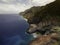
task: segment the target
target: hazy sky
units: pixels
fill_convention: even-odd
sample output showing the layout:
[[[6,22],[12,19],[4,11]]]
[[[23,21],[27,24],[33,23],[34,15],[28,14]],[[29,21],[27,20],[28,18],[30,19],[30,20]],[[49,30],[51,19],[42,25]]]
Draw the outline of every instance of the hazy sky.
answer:
[[[27,9],[33,6],[40,6],[45,5],[55,0],[0,0],[0,14],[4,14],[9,13],[7,14],[12,13],[18,13]]]

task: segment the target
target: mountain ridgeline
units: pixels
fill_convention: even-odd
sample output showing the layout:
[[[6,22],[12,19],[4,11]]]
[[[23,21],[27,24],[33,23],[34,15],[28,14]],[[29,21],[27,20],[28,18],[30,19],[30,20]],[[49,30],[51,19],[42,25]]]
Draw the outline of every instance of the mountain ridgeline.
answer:
[[[26,11],[19,13],[22,15],[26,18],[27,18],[29,23],[35,23],[36,24],[36,23],[39,23],[41,21],[49,20],[50,19],[51,20],[51,18],[55,18],[55,21],[56,19],[59,19],[60,16],[60,0],[57,0],[44,6],[35,6],[30,8],[30,9],[28,9]],[[37,18],[38,18],[38,19]],[[54,20],[54,19],[53,20]]]

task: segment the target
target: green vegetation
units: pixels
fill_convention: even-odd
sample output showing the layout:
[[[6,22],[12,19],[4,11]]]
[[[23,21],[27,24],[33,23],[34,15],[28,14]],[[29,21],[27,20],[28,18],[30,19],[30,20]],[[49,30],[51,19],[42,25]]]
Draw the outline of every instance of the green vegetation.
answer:
[[[47,25],[49,22],[51,22],[51,25],[54,25],[54,26],[52,26],[52,29],[51,30],[55,30],[56,32],[52,33],[54,36],[51,36],[55,38],[50,38],[56,41],[54,44],[48,44],[48,45],[60,45],[60,0],[57,0],[51,3],[41,7],[39,6],[36,7],[36,6],[30,8],[30,9],[28,9],[23,12],[20,13],[24,18],[28,19],[28,22],[29,24],[36,24],[36,25],[39,25],[40,22],[42,22],[42,23],[44,22],[45,23],[47,22]],[[40,42],[38,44],[37,41],[39,41],[39,39],[42,39],[40,38],[38,39],[38,40],[35,40],[31,42],[34,43],[34,42],[37,43],[37,45],[40,45]],[[47,37],[46,39],[47,40],[47,38],[49,39],[49,37],[48,37],[49,35],[51,35],[51,34],[48,34],[48,36],[46,36]],[[41,41],[41,42],[44,42],[44,40]],[[53,34],[56,33],[57,35]],[[37,34],[40,34],[37,32]],[[33,45],[33,44],[30,44],[30,45]],[[54,26],[56,26],[55,28]],[[44,36],[42,38],[44,38]],[[39,29],[40,30],[40,29]],[[49,40],[48,40],[49,41]],[[35,44],[34,44],[35,45]],[[43,45],[43,44],[42,44]],[[47,45],[47,44],[46,44]]]
[[[35,6],[31,8],[26,10],[26,11],[19,13],[22,15],[26,18],[27,18],[29,23],[39,23],[41,21],[46,20],[50,20],[48,19],[54,18],[58,20],[59,22],[60,16],[60,1],[58,0],[56,0],[56,1],[46,5],[41,7],[40,6],[36,7]],[[38,20],[36,19],[39,18]],[[55,19],[53,19],[53,20],[54,20]]]

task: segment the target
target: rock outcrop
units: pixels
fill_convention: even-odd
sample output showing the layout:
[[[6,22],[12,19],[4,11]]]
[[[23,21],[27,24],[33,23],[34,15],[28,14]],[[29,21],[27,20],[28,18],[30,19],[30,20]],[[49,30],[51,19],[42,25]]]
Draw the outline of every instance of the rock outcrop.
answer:
[[[60,1],[58,0],[56,0],[56,1],[46,5],[47,6],[41,6],[43,7],[37,6],[39,7],[33,7],[21,13],[20,14],[24,16],[26,18],[27,18],[29,23],[34,23],[32,24],[36,23],[39,23],[41,21],[45,21],[45,20],[49,21],[49,19],[53,21],[55,19],[55,21],[57,17],[59,20],[60,12]],[[53,20],[51,19],[52,17],[53,19]],[[37,20],[37,18],[38,18],[38,19]]]
[[[56,41],[57,35],[58,34],[54,34],[50,35],[44,35],[37,38],[31,41],[28,45],[58,45],[60,44]],[[54,36],[55,36],[55,37],[54,38]]]
[[[29,26],[30,24],[29,30],[26,31],[30,34],[31,34],[35,33],[40,34],[40,35],[29,43],[29,45],[60,45],[59,41],[60,43],[60,34],[59,36],[60,32],[60,0],[57,0],[53,2],[41,7],[40,6],[36,7],[33,7],[25,11],[20,13],[24,18],[28,19]],[[54,43],[51,43],[52,42]]]

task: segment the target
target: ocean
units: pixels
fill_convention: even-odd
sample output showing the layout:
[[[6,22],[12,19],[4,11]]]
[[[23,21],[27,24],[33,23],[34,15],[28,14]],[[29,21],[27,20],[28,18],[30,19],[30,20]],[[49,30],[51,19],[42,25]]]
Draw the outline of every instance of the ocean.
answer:
[[[26,33],[27,28],[28,30],[29,25],[24,19],[23,17],[18,14],[0,14],[0,45],[28,45],[28,42],[31,40],[32,36],[27,34]]]

